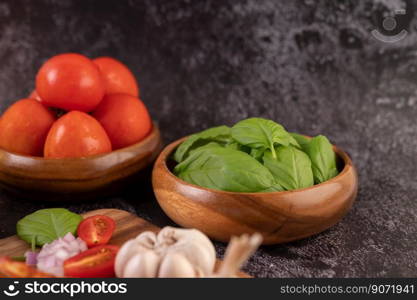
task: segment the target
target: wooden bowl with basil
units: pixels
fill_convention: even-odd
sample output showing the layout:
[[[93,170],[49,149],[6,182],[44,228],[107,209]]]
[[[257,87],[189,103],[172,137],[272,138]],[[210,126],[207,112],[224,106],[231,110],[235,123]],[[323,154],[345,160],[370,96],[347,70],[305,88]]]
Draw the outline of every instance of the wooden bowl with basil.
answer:
[[[318,136],[314,138],[289,133],[280,125],[267,119],[252,118],[240,122],[231,128],[224,126],[215,127],[176,141],[167,146],[158,157],[154,166],[152,177],[154,191],[159,204],[167,215],[178,224],[184,227],[197,228],[215,240],[226,242],[234,235],[258,232],[264,236],[264,244],[284,243],[300,239],[322,232],[337,223],[350,209],[357,195],[358,185],[357,172],[349,156],[339,148],[330,144],[325,136]]]
[[[80,158],[74,158],[52,159],[20,155],[0,149],[0,186],[7,192],[24,199],[53,201],[77,201],[107,196],[118,191],[133,182],[137,183],[147,179],[151,172],[150,168],[162,148],[162,142],[158,126],[154,124],[151,133],[143,140],[133,145],[103,154]]]

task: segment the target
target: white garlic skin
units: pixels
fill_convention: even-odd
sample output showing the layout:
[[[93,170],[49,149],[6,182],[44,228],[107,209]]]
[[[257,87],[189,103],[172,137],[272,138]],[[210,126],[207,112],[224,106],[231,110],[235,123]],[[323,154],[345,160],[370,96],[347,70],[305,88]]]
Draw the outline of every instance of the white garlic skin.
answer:
[[[158,255],[154,252],[150,250],[145,250],[145,251],[138,253],[131,257],[131,258],[126,266],[123,271],[122,277],[127,278],[154,278],[158,271],[161,259]]]
[[[120,278],[139,277],[139,278],[146,277],[154,277],[153,274],[148,274],[148,276],[140,276],[140,270],[138,273],[134,273],[129,269],[129,275],[126,274],[126,267],[129,262],[135,255],[139,255],[143,253],[148,250],[152,250],[156,242],[156,235],[152,232],[144,232],[136,237],[135,239],[132,239],[123,244],[123,245],[118,252],[115,262],[115,272],[116,276]]]
[[[160,265],[158,276],[160,278],[192,278],[196,277],[197,273],[194,266],[192,264],[187,258],[180,254],[175,252],[173,253],[168,253],[164,258]]]
[[[164,227],[157,236],[157,245],[161,245],[172,239],[176,240],[173,244],[169,245],[168,252],[173,253],[180,253],[197,269],[203,274],[208,275],[213,272],[216,259],[216,253],[213,245],[207,236],[201,232],[195,229],[181,229],[170,227]]]
[[[199,277],[210,276],[213,272],[216,259],[216,255],[214,247],[210,240],[205,235],[199,231],[194,229],[182,229],[170,227],[164,227],[157,236],[151,232],[145,232],[139,235],[134,239],[127,242],[123,245],[117,255],[115,265],[116,276],[122,278],[141,278],[145,277],[149,278],[162,277]]]

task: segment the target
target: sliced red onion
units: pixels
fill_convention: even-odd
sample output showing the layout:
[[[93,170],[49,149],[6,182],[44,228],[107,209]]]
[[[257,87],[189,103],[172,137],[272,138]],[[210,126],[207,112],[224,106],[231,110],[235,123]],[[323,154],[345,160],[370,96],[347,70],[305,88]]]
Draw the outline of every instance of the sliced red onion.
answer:
[[[74,241],[77,239],[70,233],[69,233],[65,235],[62,239],[68,242]]]
[[[37,266],[40,271],[46,272],[52,274],[56,276],[64,276],[63,265],[64,261],[88,249],[85,242],[79,238],[75,238],[71,233],[65,234],[65,236],[54,241],[50,244],[45,244],[42,248],[38,256],[38,261]]]
[[[33,266],[35,266],[37,265],[37,261],[38,253],[33,251],[27,251],[24,255],[26,259],[26,264]]]

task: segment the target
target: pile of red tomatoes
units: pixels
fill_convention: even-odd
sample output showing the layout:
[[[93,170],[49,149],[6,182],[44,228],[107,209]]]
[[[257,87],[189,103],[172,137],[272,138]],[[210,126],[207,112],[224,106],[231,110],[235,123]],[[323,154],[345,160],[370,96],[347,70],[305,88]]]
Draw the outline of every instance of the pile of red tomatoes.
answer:
[[[19,100],[9,107],[0,118],[0,147],[7,151],[30,156],[42,156],[46,158],[58,158],[83,157],[105,153],[132,145],[144,139],[150,132],[152,128],[152,122],[147,109],[144,104],[139,98],[139,89],[135,78],[131,71],[122,63],[110,57],[101,57],[92,60],[80,54],[70,53],[55,56],[46,61],[39,70],[36,76],[36,88],[28,98]]]

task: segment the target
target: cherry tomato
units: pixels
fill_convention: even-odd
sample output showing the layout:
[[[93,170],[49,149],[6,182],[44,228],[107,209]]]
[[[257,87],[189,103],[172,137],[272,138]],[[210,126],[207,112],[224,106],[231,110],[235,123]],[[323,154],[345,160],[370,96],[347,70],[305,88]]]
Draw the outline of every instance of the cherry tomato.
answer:
[[[111,143],[105,131],[98,121],[89,115],[85,113],[77,111],[72,111],[63,116],[55,122],[49,132],[45,143],[44,156],[48,158],[84,157],[97,154],[105,153],[111,151]]]
[[[36,90],[33,90],[29,96],[27,97],[30,99],[34,99],[40,102],[42,102],[40,97]]]
[[[0,257],[0,278],[42,278],[55,277],[55,276],[41,272],[27,265],[26,263],[22,262],[15,261],[7,257]]]
[[[93,112],[93,116],[99,121],[106,131],[112,143],[113,149],[119,149],[133,144],[140,141],[148,135],[152,127],[152,122],[148,111],[142,101],[135,97],[124,94],[114,94],[110,95],[106,95],[98,107],[96,111]]]
[[[115,221],[111,218],[107,216],[101,215],[96,215],[87,218],[80,223],[78,227],[77,233],[80,238],[86,242],[89,248],[100,245],[107,244],[111,237],[114,231],[116,226]]]
[[[138,85],[134,76],[130,70],[124,64],[117,60],[109,57],[101,57],[93,60],[93,61],[99,68],[104,78],[106,94],[125,93],[133,96],[138,97],[139,93]]]
[[[1,119],[0,126],[0,147],[6,150],[20,154],[34,156],[42,156],[45,140],[49,131],[55,120],[54,114],[37,101],[32,99],[23,99],[16,102],[6,110]]]
[[[114,265],[116,255],[119,249],[119,246],[109,245],[102,245],[90,249],[70,258],[64,262],[64,272],[65,276],[71,277],[84,278],[100,278],[113,277],[115,276]]]
[[[45,105],[53,107],[60,108],[67,110],[77,110],[87,112],[91,111],[97,106],[104,96],[104,85],[103,78],[97,66],[91,60],[84,56],[77,54],[70,53],[55,56],[48,60],[40,69],[36,77],[36,90]]]

